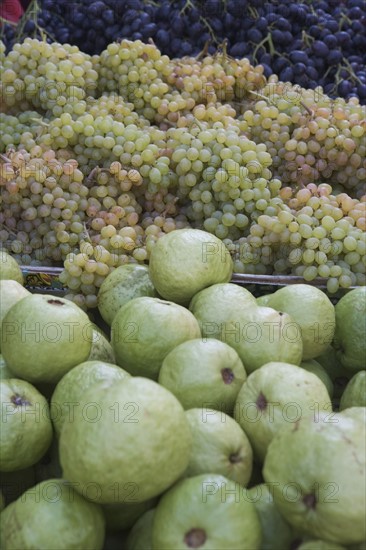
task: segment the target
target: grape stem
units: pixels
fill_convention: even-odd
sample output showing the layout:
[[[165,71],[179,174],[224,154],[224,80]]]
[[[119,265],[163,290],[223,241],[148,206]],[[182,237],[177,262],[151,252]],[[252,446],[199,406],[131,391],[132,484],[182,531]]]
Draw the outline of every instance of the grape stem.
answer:
[[[151,5],[157,7],[159,7],[159,3],[157,2],[152,1],[154,0],[143,0],[144,5]]]
[[[258,11],[257,11],[255,7],[249,6],[248,9],[249,13],[253,19],[258,19],[259,17]]]
[[[306,105],[303,101],[301,101],[299,102],[302,107],[306,110],[309,115],[309,116],[313,117],[314,115],[314,111],[313,111],[308,107]]]
[[[99,166],[95,166],[91,171],[86,180],[87,184],[91,184],[94,180],[96,174],[100,172],[100,168]]]
[[[256,96],[257,97],[261,99],[262,99],[268,103],[272,105],[276,105],[275,101],[274,101],[268,97],[264,95],[254,91],[250,90],[248,90],[249,93]]]
[[[345,66],[341,67],[338,69],[337,74],[338,76],[338,71],[340,71],[342,68],[346,70],[355,81],[362,85],[363,83],[357,76],[354,72],[354,71],[348,60],[345,58],[343,58],[343,63],[344,61]]]
[[[302,30],[302,41],[304,42],[305,46],[310,47],[311,43],[314,42],[315,38],[306,33],[306,31],[304,30]]]
[[[83,236],[84,239],[84,236],[86,240],[87,239],[92,245],[92,243],[88,229],[85,222],[83,224],[84,228],[84,231],[82,232],[80,236]]]
[[[343,12],[339,22],[340,27],[339,25],[340,30],[342,30],[344,24],[346,23],[350,25],[352,24],[352,20],[344,13]]]
[[[267,43],[269,47],[269,52],[271,56],[274,56],[275,54],[279,55],[275,48],[272,40],[272,36],[268,33],[267,35],[255,48],[253,52],[253,58],[257,63],[257,53],[260,47],[264,46]]]
[[[10,25],[16,27],[17,25],[17,23],[13,21],[7,20],[7,19],[0,16],[0,21],[1,23]]]
[[[217,45],[218,41],[214,31],[211,26],[206,19],[202,16],[200,16],[200,22],[204,25],[205,25],[209,32],[211,36],[212,41],[216,43]]]
[[[43,28],[39,26],[38,21],[38,15],[41,10],[39,5],[38,0],[32,0],[24,13],[19,21],[16,25],[17,30],[16,35],[16,41],[21,42],[22,40],[24,28],[28,21],[33,21],[36,28],[40,33],[43,41],[46,41],[47,36],[51,38],[55,42],[57,42],[56,38],[52,34],[48,32]]]
[[[40,118],[35,118],[35,117],[33,118],[28,119],[35,122],[36,122],[43,126],[47,128],[49,127],[49,123],[47,123]]]
[[[196,126],[201,130],[199,131],[204,131],[204,129],[198,120],[193,120],[189,122],[189,126],[191,127]]]
[[[7,232],[15,237],[17,237],[17,234],[3,223],[0,223],[0,226],[6,230]]]
[[[180,15],[184,14],[184,12],[188,9],[196,9],[196,6],[190,1],[192,0],[186,0],[186,2],[182,9],[179,11]]]
[[[212,40],[207,40],[202,50],[195,58],[198,61],[202,60],[202,59],[208,55],[208,51],[211,41]]]
[[[167,204],[165,208],[160,215],[165,218],[168,213],[169,206],[174,205],[178,202],[179,198],[178,197],[174,197],[174,199]]]

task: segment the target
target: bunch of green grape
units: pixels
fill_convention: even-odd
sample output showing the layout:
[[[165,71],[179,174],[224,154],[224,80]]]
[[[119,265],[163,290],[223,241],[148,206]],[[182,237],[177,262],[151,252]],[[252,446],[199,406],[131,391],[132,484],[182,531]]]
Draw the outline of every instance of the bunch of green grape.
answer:
[[[309,90],[279,82],[275,75],[266,80],[261,66],[252,67],[248,60],[232,60],[222,48],[215,55],[169,60],[154,45],[128,41],[110,44],[100,56],[90,57],[74,47],[28,39],[0,59],[2,105],[0,187],[0,242],[24,265],[64,265],[61,280],[68,289],[68,296],[84,308],[96,307],[98,288],[112,270],[128,262],[148,263],[151,250],[161,236],[177,228],[190,226],[203,229],[221,238],[233,257],[235,273],[300,275],[308,282],[320,277],[327,279],[329,292],[365,283],[365,249],[366,111],[355,98],[330,100],[320,88]]]

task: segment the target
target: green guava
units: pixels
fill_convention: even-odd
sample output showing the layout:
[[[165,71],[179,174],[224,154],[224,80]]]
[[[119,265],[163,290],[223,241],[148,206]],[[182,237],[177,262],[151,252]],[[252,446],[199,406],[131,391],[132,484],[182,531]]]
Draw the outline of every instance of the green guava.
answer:
[[[299,326],[301,330],[301,336],[303,343],[303,353],[302,360],[306,360],[315,358],[320,355],[326,350],[328,345],[332,342],[335,329],[335,313],[333,305],[325,293],[321,290],[313,286],[306,284],[292,284],[278,290],[271,295],[268,306],[277,310],[288,313]]]
[[[4,497],[6,506],[18,498],[28,489],[36,484],[34,465],[22,470],[18,470],[11,472],[4,472],[0,471],[0,488]]]
[[[0,513],[5,507],[5,499],[1,490],[0,491]]]
[[[11,372],[6,363],[1,353],[0,356],[0,380],[5,379],[14,378],[14,374]]]
[[[89,354],[88,361],[98,360],[99,361],[103,361],[114,364],[115,362],[115,358],[112,346],[106,336],[100,328],[92,322],[92,338],[91,349]]]
[[[231,280],[233,269],[233,262],[230,254],[224,243],[214,235],[199,229],[185,228],[172,231],[158,239],[151,251],[149,262],[149,272],[152,283],[161,297],[179,304],[187,306],[194,295],[201,290],[216,283],[225,283]]]
[[[334,348],[330,345],[329,345],[324,353],[317,357],[316,359],[326,371],[332,380],[334,389],[333,396],[335,399],[339,399],[344,392],[345,388],[352,376],[352,372],[345,368],[341,363]]]
[[[24,285],[24,280],[22,272],[20,267],[16,260],[9,254],[3,250],[0,250],[0,279],[5,280],[13,280],[17,281],[20,285]]]
[[[366,539],[365,507],[366,503],[365,480],[366,467],[365,460],[365,446],[366,424],[358,418],[348,416],[344,413],[327,414],[320,412],[316,418],[304,417],[294,424],[292,429],[280,431],[273,439],[268,448],[264,464],[263,475],[267,483],[271,483],[274,491],[274,499],[280,512],[287,521],[296,528],[303,530],[311,537],[346,545],[360,542]]]
[[[105,532],[104,517],[101,509],[97,504],[89,502],[75,491],[73,486],[68,481],[61,479],[49,479],[38,484],[26,492],[2,512],[0,516],[3,550],[74,550],[102,550],[104,541]]]
[[[303,543],[299,546],[298,545],[297,550],[346,550],[345,547],[328,541],[320,540],[310,540]]]
[[[189,423],[193,439],[193,444],[189,463],[184,475],[188,477],[209,473],[220,474],[244,486],[248,485],[252,472],[253,454],[251,446],[247,437],[238,423],[225,413],[213,411],[209,415],[206,409],[194,408],[186,411],[186,417]]]
[[[239,391],[247,376],[243,365],[236,351],[226,344],[215,339],[201,339],[185,341],[170,351],[163,361],[158,378],[159,384],[165,387],[175,395],[185,409],[200,407],[222,411],[232,415],[236,398]]]
[[[111,331],[111,341],[117,363],[133,375],[142,376],[157,380],[162,363],[168,353],[178,345],[185,341],[201,337],[200,329],[197,320],[189,310],[175,303],[151,297],[141,297],[131,300],[118,311],[113,321]]]
[[[287,313],[279,312],[272,308],[258,306],[248,312],[239,319],[239,338],[236,330],[228,331],[225,341],[235,349],[242,360],[248,374],[258,369],[263,365],[271,361],[286,362],[296,365],[300,365],[303,349],[303,343],[297,325]]]
[[[106,530],[109,532],[116,532],[130,529],[143,514],[155,506],[157,502],[157,498],[153,498],[142,502],[129,502],[106,504],[101,505],[105,517],[106,525]]]
[[[244,288],[232,283],[224,283],[220,284],[215,284],[198,292],[192,299],[189,306],[190,310],[198,320],[201,328],[202,335],[211,338],[222,340],[225,333],[225,329],[237,322],[238,318],[246,311],[250,310],[257,305],[256,300],[252,294]]]
[[[179,481],[161,497],[155,511],[152,536],[153,550],[184,550],[192,548],[236,550],[241,549],[259,550],[261,546],[261,528],[258,515],[253,504],[247,500],[243,494],[244,488],[239,484],[220,475],[214,474],[204,474]]]
[[[130,300],[141,296],[158,297],[158,294],[151,281],[149,274],[149,269],[146,265],[132,264],[127,264],[118,267],[109,274],[103,282],[98,293],[98,308],[102,317],[107,324],[111,325],[114,318],[119,309]]]
[[[343,417],[350,418],[365,424],[366,426],[366,407],[362,406],[355,406],[348,408],[341,411],[337,413]]]
[[[77,490],[84,491],[83,495],[102,503],[133,502],[144,501],[159,495],[180,477],[186,469],[190,458],[192,438],[184,410],[177,399],[168,390],[148,379],[137,377],[126,377],[125,379],[93,386],[86,392],[72,422],[66,422],[61,432],[59,446],[60,458],[64,477],[70,481],[78,483]],[[86,491],[91,485],[91,492]]]
[[[144,513],[136,522],[130,531],[128,535],[125,547],[125,550],[152,550],[152,536],[153,522],[155,514],[155,508],[154,508]]]
[[[1,511],[0,516],[0,547],[2,550],[6,550],[6,542],[5,537],[4,526],[8,517],[9,517],[13,508],[15,503],[11,503],[8,505]]]
[[[268,362],[272,360],[289,362],[300,365],[303,349],[299,328],[289,315],[278,312],[271,308],[258,306],[254,297],[248,293],[241,296],[239,290],[234,292],[230,289],[228,293],[228,300],[225,300],[226,289],[222,288],[212,292],[210,287],[197,294],[190,303],[190,309],[198,320],[203,338],[215,338],[226,343],[235,349],[242,361],[247,373],[251,372]]]
[[[260,306],[268,307],[268,305],[270,298],[272,294],[266,294],[261,296],[257,298],[256,297],[257,305]]]
[[[74,417],[76,408],[79,407],[85,393],[88,389],[94,385],[106,382],[112,382],[130,377],[129,373],[116,365],[107,363],[100,361],[86,361],[71,369],[60,381],[57,385],[53,393],[51,400],[51,417],[55,431],[59,438],[64,422],[72,422]]]
[[[48,404],[45,398],[30,384],[24,380],[14,379],[5,379],[0,381],[1,422],[0,439],[0,471],[11,471],[20,470],[33,465],[44,455],[52,440],[52,426]]]
[[[51,478],[62,478],[62,470],[59,459],[59,451],[58,440],[54,435],[50,446],[46,452],[40,460],[34,465],[35,483],[39,483],[47,480]]]
[[[271,487],[264,483],[262,483],[253,487],[247,491],[247,499],[253,503],[259,516],[261,525],[262,539],[261,550],[289,550],[291,545],[292,537],[292,529],[279,512],[275,504],[273,497],[273,491]]]
[[[366,286],[362,286],[351,290],[340,299],[335,307],[336,328],[335,332],[333,345],[343,366],[353,372],[365,369],[366,363]]]
[[[319,362],[314,359],[310,360],[302,361],[299,366],[307,371],[317,375],[327,388],[330,398],[333,398],[334,388],[333,383],[330,377],[325,369]]]
[[[9,310],[3,321],[2,341],[2,353],[7,364],[14,375],[30,382],[39,382],[56,383],[74,366],[86,360],[90,354],[92,338],[91,324],[86,313],[69,300],[51,295],[31,294],[18,302]]]
[[[248,376],[238,395],[234,410],[234,418],[241,426],[249,438],[256,457],[259,461],[263,462],[269,445],[275,435],[283,428],[291,429],[296,422],[304,415],[315,415],[322,411],[332,412],[332,406],[328,392],[324,384],[316,375],[306,371],[300,367],[286,363],[270,362]]]
[[[347,385],[341,398],[340,403],[340,411],[352,407],[366,407],[366,371],[363,370],[356,373],[351,379]]]
[[[13,305],[31,293],[21,285],[21,284],[14,280],[8,280],[4,279],[0,281],[0,350],[1,352],[2,334],[2,323],[7,313]]]

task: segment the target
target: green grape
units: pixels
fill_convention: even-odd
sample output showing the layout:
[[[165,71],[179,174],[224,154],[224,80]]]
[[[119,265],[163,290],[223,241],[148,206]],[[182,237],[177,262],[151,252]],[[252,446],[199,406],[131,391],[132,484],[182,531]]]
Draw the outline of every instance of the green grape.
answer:
[[[309,266],[304,270],[302,275],[305,281],[311,281],[315,279],[317,277],[318,273],[318,268],[315,266]]]

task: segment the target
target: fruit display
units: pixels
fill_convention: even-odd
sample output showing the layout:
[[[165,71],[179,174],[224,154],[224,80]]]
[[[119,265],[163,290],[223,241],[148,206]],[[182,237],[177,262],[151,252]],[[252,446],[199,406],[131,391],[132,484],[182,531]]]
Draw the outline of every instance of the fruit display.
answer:
[[[366,541],[365,516],[366,451],[365,364],[356,363],[355,356],[366,358],[366,300],[365,286],[350,290],[334,305],[322,290],[307,284],[292,284],[268,294],[265,306],[244,288],[230,282],[231,256],[215,251],[223,263],[207,277],[206,247],[217,244],[210,233],[187,228],[170,232],[159,239],[161,265],[137,266],[136,283],[131,285],[131,265],[124,265],[106,276],[100,318],[102,330],[84,310],[69,300],[48,294],[30,293],[15,280],[1,280],[1,291],[7,299],[0,302],[1,334],[1,401],[0,493],[4,504],[0,517],[0,539],[3,550],[29,549],[166,550],[201,548],[243,550],[344,549],[361,550]],[[182,249],[195,276],[182,279]],[[176,301],[161,296],[152,281],[161,282],[165,273],[163,293]],[[341,391],[336,381],[341,374],[348,380]],[[111,316],[105,314],[111,302]],[[197,254],[198,244],[205,253]]]

